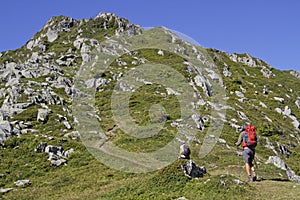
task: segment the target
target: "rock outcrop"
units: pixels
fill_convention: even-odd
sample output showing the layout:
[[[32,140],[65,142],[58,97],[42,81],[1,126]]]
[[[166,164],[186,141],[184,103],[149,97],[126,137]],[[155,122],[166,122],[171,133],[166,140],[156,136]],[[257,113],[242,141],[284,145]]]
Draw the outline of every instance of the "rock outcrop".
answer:
[[[207,172],[206,173],[206,168],[203,166],[200,167],[196,165],[194,161],[190,160],[188,162],[182,165],[182,169],[185,175],[190,178],[199,178],[204,176]]]
[[[57,167],[62,165],[67,164],[67,159],[74,151],[74,149],[72,148],[66,151],[60,146],[47,145],[47,143],[43,142],[41,142],[37,148],[34,151],[38,153],[44,153],[42,152],[48,153],[49,156],[48,159],[51,163],[52,165]]]

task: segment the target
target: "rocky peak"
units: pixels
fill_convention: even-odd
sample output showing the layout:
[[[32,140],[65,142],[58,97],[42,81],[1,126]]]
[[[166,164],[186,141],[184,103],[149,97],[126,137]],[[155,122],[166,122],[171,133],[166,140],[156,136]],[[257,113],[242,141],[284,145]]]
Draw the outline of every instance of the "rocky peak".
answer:
[[[123,18],[121,18],[118,16],[112,13],[107,13],[101,12],[92,20],[95,22],[96,22],[101,25],[102,28],[106,30],[106,29],[111,28],[115,28],[115,34],[117,35],[122,32],[126,30],[137,32],[136,31],[138,28],[139,30],[138,26],[130,24],[130,23],[127,19]]]
[[[291,71],[290,74],[294,76],[299,79],[300,79],[300,72],[296,71]]]
[[[65,32],[69,32],[72,27],[79,24],[79,21],[74,19],[70,17],[64,16],[57,16],[50,18],[46,24],[44,25],[43,29],[45,30],[50,29],[55,30],[59,32],[63,31]]]
[[[235,54],[231,54],[229,58],[233,61],[235,62],[239,62],[251,67],[255,67],[259,64],[257,60],[257,59],[254,58],[249,55],[248,53],[244,54],[240,54],[234,53]]]

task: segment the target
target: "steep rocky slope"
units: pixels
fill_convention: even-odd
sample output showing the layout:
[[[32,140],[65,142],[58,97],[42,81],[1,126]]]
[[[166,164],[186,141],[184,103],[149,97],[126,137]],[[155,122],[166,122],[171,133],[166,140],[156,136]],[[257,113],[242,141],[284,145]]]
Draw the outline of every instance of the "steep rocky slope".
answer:
[[[257,127],[259,142],[256,161],[260,171],[261,180],[268,179],[288,180],[300,183],[300,164],[299,141],[300,137],[300,113],[299,72],[291,71],[281,71],[273,68],[263,61],[246,54],[230,54],[214,49],[205,49],[186,43],[165,28],[157,28],[147,31],[113,14],[101,13],[93,19],[77,20],[63,16],[51,18],[40,31],[21,48],[0,53],[0,132],[1,154],[0,174],[2,193],[9,198],[21,199],[22,193],[13,182],[31,180],[21,185],[29,197],[40,199],[46,198],[62,198],[68,193],[73,200],[77,195],[83,198],[134,198],[154,198],[153,193],[161,193],[158,198],[178,198],[183,195],[190,199],[197,195],[205,197],[210,192],[218,196],[213,185],[223,185],[229,199],[233,194],[242,195],[242,190],[249,191],[248,186],[235,184],[230,180],[238,178],[237,169],[237,158],[234,146],[240,126],[249,121]],[[125,157],[131,169],[126,171],[142,169],[143,159],[141,162],[135,153],[143,152],[142,156],[162,148],[174,140],[176,149],[170,149],[171,161],[162,164],[153,162],[149,165],[163,169],[145,174],[145,184],[137,185],[130,179],[141,183],[142,176],[118,171],[119,158],[123,162]],[[206,166],[211,177],[200,182],[190,181],[178,171],[179,161],[174,160],[178,145],[183,142],[191,143],[193,160]],[[113,103],[128,101],[130,115],[135,123],[154,130],[163,123],[163,128],[149,137],[139,137],[135,132],[148,129],[130,129],[131,135],[127,134],[129,120],[122,118],[118,119]],[[96,160],[108,160],[116,149],[115,146],[127,150],[122,159],[117,157],[117,164],[110,162],[112,169],[106,167]],[[110,65],[104,70],[97,70],[96,64],[102,59],[100,55],[110,56]],[[91,134],[88,126],[81,126],[92,120],[100,124],[101,129]],[[88,93],[89,88],[93,89],[93,110],[85,110],[89,104]],[[97,189],[97,184],[105,188],[103,193],[97,192],[93,195],[88,192]],[[94,151],[101,143],[104,154],[98,157]],[[207,191],[199,194],[188,188],[194,184],[200,190]],[[168,195],[163,193],[164,187],[171,187],[174,191]],[[151,70],[137,71],[139,65],[146,66]],[[101,142],[89,143],[91,137],[97,137]],[[156,40],[166,42],[167,46],[162,45],[151,42]],[[65,195],[53,194],[59,188]],[[185,190],[172,186],[178,182]],[[134,77],[134,81],[124,79],[127,75]],[[148,190],[144,188],[148,183],[154,187]],[[136,36],[138,45],[129,39]],[[170,180],[173,172],[178,179]],[[164,110],[154,105],[164,105]],[[163,77],[168,81],[160,84]],[[82,182],[73,176],[82,177]],[[128,38],[126,42],[117,39]],[[158,71],[150,66],[160,67]],[[118,99],[113,102],[113,94]],[[140,196],[132,190],[140,191]],[[188,97],[182,97],[187,94],[193,94]],[[91,189],[81,193],[87,187]],[[125,182],[132,183],[126,187]],[[87,112],[91,115],[83,117]],[[95,180],[94,174],[100,179]],[[160,71],[165,67],[167,71]]]

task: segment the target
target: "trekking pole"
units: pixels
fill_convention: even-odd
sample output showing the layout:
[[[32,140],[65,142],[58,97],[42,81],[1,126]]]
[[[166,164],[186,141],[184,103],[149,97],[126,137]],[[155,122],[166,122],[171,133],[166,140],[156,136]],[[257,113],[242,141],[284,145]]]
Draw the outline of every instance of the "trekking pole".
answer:
[[[258,178],[257,173],[258,169],[258,165],[256,161],[257,160],[254,156],[253,163],[254,161],[255,173]]]
[[[240,179],[241,170],[240,161],[239,154],[238,147],[237,145],[237,149],[238,161],[238,176]]]

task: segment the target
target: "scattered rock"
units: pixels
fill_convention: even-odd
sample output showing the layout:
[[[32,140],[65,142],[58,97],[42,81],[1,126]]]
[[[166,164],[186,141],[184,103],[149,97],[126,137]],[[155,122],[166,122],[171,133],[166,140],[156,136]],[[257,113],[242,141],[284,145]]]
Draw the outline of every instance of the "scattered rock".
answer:
[[[197,129],[202,130],[204,130],[204,126],[203,121],[199,115],[198,114],[194,114],[193,113],[192,118],[196,124]]]
[[[41,142],[37,148],[36,147],[35,152],[40,153],[44,152],[49,154],[48,160],[51,162],[52,165],[57,167],[59,166],[67,163],[67,157],[69,157],[74,151],[74,149],[72,148],[66,151],[60,146],[47,145],[46,143],[42,142]]]
[[[261,70],[262,73],[264,77],[268,78],[272,78],[275,77],[275,73],[274,75],[271,70],[264,66],[263,66]]]
[[[47,143],[43,142],[41,142],[37,148],[36,147],[34,151],[38,153],[46,152],[45,151],[45,149],[47,145]]]
[[[15,184],[15,185],[19,187],[23,187],[24,186],[32,184],[31,183],[31,181],[29,180],[19,180],[13,183]]]
[[[223,75],[226,77],[232,77],[232,73],[229,71],[229,67],[225,64],[225,66],[223,68]]]
[[[287,116],[291,115],[291,110],[289,106],[285,106],[285,108],[283,112],[282,113],[282,114]]]
[[[3,144],[4,142],[5,141],[11,137],[13,133],[13,128],[10,122],[8,121],[0,121],[0,144]]]
[[[180,197],[176,200],[189,200],[187,198],[183,196],[184,197]]]
[[[264,107],[262,108],[267,108],[267,105],[265,103],[261,102],[260,101],[260,106]]]
[[[190,178],[196,178],[203,177],[206,173],[206,168],[203,166],[199,167],[194,163],[195,162],[191,160],[186,163],[182,165],[182,169],[185,175]]]
[[[0,194],[4,194],[14,189],[13,188],[0,188]],[[0,196],[1,197],[1,196]],[[1,199],[1,198],[0,198]]]
[[[188,145],[187,144],[183,144],[180,146],[179,157],[179,158],[186,159],[190,159],[191,150],[190,149]]]
[[[68,129],[72,129],[72,127],[68,121],[64,121],[63,123],[66,128]]]
[[[299,79],[300,79],[300,72],[296,71],[294,71],[294,70],[289,73],[294,76]]]
[[[276,97],[274,97],[274,100],[281,102],[280,103],[284,104],[284,98]]]
[[[244,98],[245,97],[243,93],[239,91],[235,91],[236,96],[240,98]]]
[[[298,97],[296,101],[295,102],[295,103],[299,110],[300,110],[300,97]]]
[[[265,95],[267,95],[269,93],[268,89],[264,84],[263,93]]]
[[[161,50],[160,50],[156,53],[159,54],[157,55],[164,56],[164,52]]]
[[[62,165],[67,163],[67,160],[61,158],[56,160],[51,160],[51,164],[54,166],[58,167]]]
[[[279,108],[275,108],[275,111],[280,114],[282,114],[282,110]]]
[[[64,152],[63,151],[63,156],[67,158],[68,157],[74,152],[74,149],[72,148],[68,150]]]
[[[177,92],[171,88],[166,88],[168,96],[169,95],[176,95],[176,96],[181,94]]]
[[[47,122],[48,118],[48,116],[51,112],[51,110],[47,109],[38,109],[37,120],[38,121],[43,123]]]
[[[60,146],[56,146],[48,145],[47,147],[46,145],[45,152],[47,153],[51,153],[55,155],[61,156],[63,155],[63,151],[64,151],[62,147]]]
[[[248,54],[246,54],[242,55],[242,56],[235,53],[233,54],[231,54],[229,58],[233,61],[235,62],[239,62],[251,67],[256,67],[257,65],[255,60]]]
[[[80,139],[80,133],[78,131],[74,131],[69,133],[68,133],[63,136],[66,137],[71,137],[72,140]]]
[[[244,112],[241,111],[237,111],[238,115],[241,119],[245,121],[249,121],[248,117],[246,116]]]

